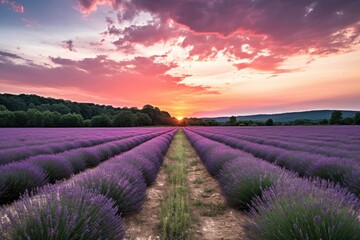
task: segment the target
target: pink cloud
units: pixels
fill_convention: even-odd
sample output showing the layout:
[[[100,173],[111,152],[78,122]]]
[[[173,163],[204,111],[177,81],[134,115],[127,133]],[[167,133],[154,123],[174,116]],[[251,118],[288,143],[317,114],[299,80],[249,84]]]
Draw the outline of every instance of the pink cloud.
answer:
[[[96,8],[100,5],[110,5],[114,7],[114,8],[118,8],[122,3],[124,1],[120,0],[78,0],[78,4],[79,8],[80,11],[85,14],[89,14],[98,9]]]
[[[62,41],[62,42],[61,46],[66,49],[67,49],[72,52],[76,52],[73,40],[68,40],[66,41]]]
[[[0,3],[10,5],[12,9],[16,12],[20,13],[24,13],[24,6],[15,2],[15,1],[4,0],[0,0]]]
[[[235,67],[239,70],[250,68],[257,70],[271,72],[278,74],[281,73],[291,72],[295,70],[296,69],[282,69],[281,67],[281,63],[285,60],[282,58],[270,56],[260,56],[248,63],[244,63],[234,64]]]
[[[128,53],[135,53],[134,44],[140,44],[146,47],[161,42],[166,42],[181,37],[185,38],[180,46],[184,48],[190,48],[189,57],[200,60],[216,58],[220,52],[233,62],[245,59],[250,60],[250,64],[238,64],[239,69],[246,67],[257,69],[266,69],[277,72],[282,62],[291,56],[299,54],[326,55],[351,50],[352,47],[360,42],[360,2],[356,0],[346,0],[342,1],[330,0],[306,1],[287,1],[283,0],[253,1],[240,1],[236,0],[220,1],[187,0],[179,1],[155,0],[111,1],[101,1],[89,0],[84,2],[83,6],[89,9],[100,4],[108,4],[117,9],[121,6],[121,10],[118,14],[118,19],[120,23],[124,20],[131,21],[140,11],[145,11],[151,14],[155,20],[149,22],[145,25],[132,25],[123,29],[115,26],[116,22],[109,23],[108,34],[119,36],[119,39],[113,42],[118,49]],[[263,51],[267,51],[275,61],[274,63],[268,62],[265,67],[265,58],[254,59],[260,56]],[[242,44],[250,45],[252,51],[243,51]]]
[[[190,86],[180,83],[187,76],[179,77],[174,77],[167,74],[167,71],[177,66],[172,63],[167,64],[155,62],[156,56],[147,58],[145,57],[136,57],[130,60],[122,61],[116,61],[109,59],[106,55],[101,55],[94,58],[88,58],[78,61],[57,57],[50,57],[50,60],[58,65],[57,67],[48,67],[40,65],[22,65],[11,62],[0,62],[0,80],[4,83],[9,83],[20,86],[45,87],[63,89],[81,89],[82,92],[102,98],[114,99],[118,98],[125,99],[135,105],[148,103],[155,104],[162,106],[173,101],[173,96],[180,96],[210,94],[217,94],[217,92],[202,86]],[[17,57],[4,52],[4,57],[10,58]]]

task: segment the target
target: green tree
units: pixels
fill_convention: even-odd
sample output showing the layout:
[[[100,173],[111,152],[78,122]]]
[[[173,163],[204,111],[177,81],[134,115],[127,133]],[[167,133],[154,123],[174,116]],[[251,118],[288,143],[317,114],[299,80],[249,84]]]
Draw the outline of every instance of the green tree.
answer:
[[[61,119],[62,115],[60,113],[56,112],[52,112],[53,116],[53,125],[56,127],[61,126]]]
[[[267,119],[265,123],[266,126],[273,126],[274,124],[273,119],[269,118],[271,119]]]
[[[47,111],[42,112],[43,121],[43,125],[46,127],[51,127],[55,126],[54,119],[54,113],[50,111],[47,110]]]
[[[354,117],[354,124],[359,125],[360,125],[360,112],[357,112]]]
[[[7,111],[0,111],[0,127],[11,127],[15,126],[15,117],[13,113],[14,112],[9,111],[5,110]]]
[[[84,119],[83,126],[86,127],[91,127],[91,120],[90,119],[86,119],[85,121]]]
[[[333,111],[330,119],[330,124],[334,125],[335,124],[340,124],[342,120],[342,112],[340,111]]]
[[[51,107],[51,111],[55,111],[58,112],[63,115],[71,112],[70,108],[69,108],[62,103],[58,103],[56,104],[52,104]]]
[[[19,96],[8,95],[10,94],[5,94],[0,96],[0,104],[3,105],[10,111],[24,110],[26,109],[26,105],[25,101],[18,97]]]
[[[3,105],[0,105],[0,111],[4,111],[8,109]]]
[[[352,125],[354,122],[354,118],[350,117],[347,117],[343,119],[341,123],[345,125]]]
[[[138,121],[138,125],[141,126],[150,126],[151,124],[151,118],[147,115],[149,114],[138,112],[136,114]]]
[[[91,120],[91,127],[107,127],[111,126],[111,121],[109,117],[110,116],[104,115],[97,115],[99,116],[94,116]]]
[[[15,122],[17,127],[25,127],[27,124],[27,116],[25,112],[21,110],[22,111],[15,111],[13,112],[15,117]]]
[[[62,115],[61,118],[61,126],[66,127],[79,127],[83,126],[83,119],[81,115],[79,114],[71,113],[67,113],[69,114]]]
[[[122,111],[120,112],[114,116],[113,122],[113,126],[120,127],[125,127],[136,126],[137,124],[137,118],[136,114],[134,114],[130,111]]]
[[[235,116],[231,116],[230,118],[229,116],[229,123],[231,126],[235,126],[236,124],[237,119],[236,118]]]
[[[27,126],[32,127],[41,127],[43,125],[43,121],[41,112],[35,109],[28,109],[26,113],[27,122]]]

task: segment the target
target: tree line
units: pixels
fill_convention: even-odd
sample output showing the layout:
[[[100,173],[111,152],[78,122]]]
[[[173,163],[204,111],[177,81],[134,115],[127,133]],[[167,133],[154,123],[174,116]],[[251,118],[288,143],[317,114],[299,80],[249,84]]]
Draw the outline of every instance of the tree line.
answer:
[[[141,110],[135,107],[127,108],[114,107],[109,105],[102,105],[90,103],[79,103],[61,99],[47,98],[35,95],[19,94],[21,95],[5,94],[0,94],[0,127],[123,127],[146,126],[169,125],[175,125],[179,122],[167,112],[163,111],[156,107],[149,105],[145,105]]]
[[[213,119],[191,118],[185,118],[179,123],[183,126],[292,126],[315,125],[360,125],[360,112],[357,112],[354,117],[343,117],[341,111],[333,111],[331,115],[330,119],[313,120],[305,119],[300,119],[292,121],[278,122],[272,121],[274,120],[270,118],[265,121],[241,120],[239,120],[234,116],[229,117],[228,121],[224,122],[218,122]]]

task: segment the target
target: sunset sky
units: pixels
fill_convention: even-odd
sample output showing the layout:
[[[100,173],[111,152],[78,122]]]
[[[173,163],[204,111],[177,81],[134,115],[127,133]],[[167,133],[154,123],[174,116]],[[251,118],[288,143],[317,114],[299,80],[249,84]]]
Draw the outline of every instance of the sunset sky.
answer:
[[[281,112],[316,109],[337,109],[360,110],[360,0],[354,0],[167,0],[0,0],[0,93],[34,93],[44,96],[119,106],[135,106],[140,108],[147,103],[157,106],[176,117],[191,116],[223,116]]]

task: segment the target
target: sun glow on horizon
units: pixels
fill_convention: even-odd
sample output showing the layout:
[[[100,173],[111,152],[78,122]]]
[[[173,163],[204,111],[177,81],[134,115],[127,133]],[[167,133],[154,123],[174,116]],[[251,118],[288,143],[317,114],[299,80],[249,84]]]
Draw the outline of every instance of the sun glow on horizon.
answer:
[[[184,117],[180,116],[176,117],[176,119],[180,121],[183,120]]]

